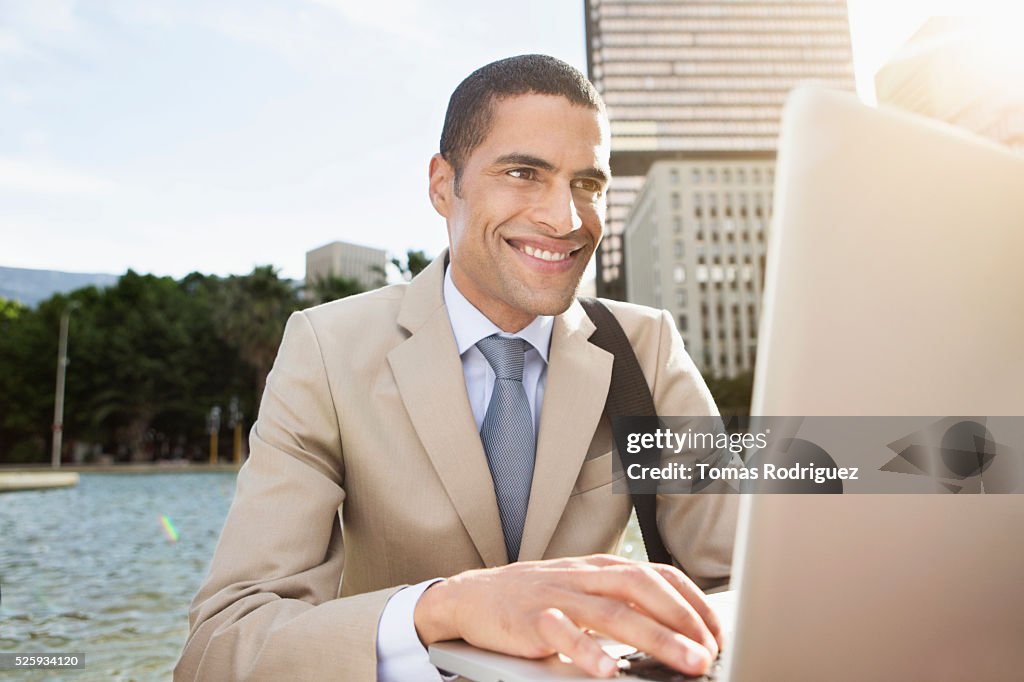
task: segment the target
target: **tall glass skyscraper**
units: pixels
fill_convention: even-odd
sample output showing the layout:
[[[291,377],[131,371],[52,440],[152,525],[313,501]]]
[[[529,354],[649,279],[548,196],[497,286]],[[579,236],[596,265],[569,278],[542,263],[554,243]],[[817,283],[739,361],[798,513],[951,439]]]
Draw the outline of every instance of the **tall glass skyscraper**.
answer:
[[[589,76],[607,101],[613,134],[611,165],[614,178],[609,197],[608,229],[597,260],[597,295],[625,300],[626,287],[623,228],[632,205],[653,163],[659,160],[698,161],[774,161],[781,108],[790,89],[807,81],[853,91],[854,83],[846,0],[584,0]]]

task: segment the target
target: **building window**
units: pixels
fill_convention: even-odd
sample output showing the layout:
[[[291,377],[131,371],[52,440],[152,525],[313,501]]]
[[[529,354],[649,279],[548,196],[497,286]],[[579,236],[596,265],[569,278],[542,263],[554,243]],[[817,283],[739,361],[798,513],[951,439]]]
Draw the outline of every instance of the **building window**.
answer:
[[[727,184],[731,183],[731,170],[727,168],[722,170],[722,177],[723,183]]]
[[[677,192],[673,192],[671,196],[671,204],[673,210],[679,210],[680,206],[680,197]]]
[[[674,257],[678,259],[684,257],[684,245],[682,240],[675,240],[674,245]]]
[[[673,218],[673,232],[676,234],[680,234],[682,231],[682,220],[678,216]]]
[[[701,184],[701,172],[699,168],[693,168],[691,172],[691,182],[694,184]]]
[[[688,322],[686,314],[681,314],[678,316],[679,322],[678,328],[681,333],[688,332]]]
[[[681,283],[685,282],[685,268],[681,265],[676,265],[673,270],[673,278],[676,283]]]
[[[674,168],[670,170],[669,175],[670,183],[674,185],[679,184],[679,174],[678,170]]]
[[[686,290],[681,289],[677,291],[677,306],[682,308],[687,306],[687,294]]]
[[[707,178],[709,183],[713,183],[717,182],[717,174],[715,168],[710,168],[707,172]]]

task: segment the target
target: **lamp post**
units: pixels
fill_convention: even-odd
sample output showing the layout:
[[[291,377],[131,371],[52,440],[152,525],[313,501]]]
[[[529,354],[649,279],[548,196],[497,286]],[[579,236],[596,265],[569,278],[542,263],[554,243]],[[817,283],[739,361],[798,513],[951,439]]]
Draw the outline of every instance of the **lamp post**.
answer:
[[[68,334],[70,315],[71,311],[79,306],[78,301],[71,301],[61,314],[58,349],[54,412],[51,463],[53,468],[60,468],[61,459],[63,432],[63,421],[66,369],[68,363],[67,352]]]
[[[218,437],[221,419],[221,408],[218,406],[213,406],[208,414],[207,426],[210,437],[209,456],[209,464],[216,464],[218,460]]]
[[[233,396],[230,401],[229,406],[229,428],[233,429],[233,434],[234,438],[233,445],[233,460],[235,464],[241,463],[241,439],[242,421],[243,417],[237,396]]]

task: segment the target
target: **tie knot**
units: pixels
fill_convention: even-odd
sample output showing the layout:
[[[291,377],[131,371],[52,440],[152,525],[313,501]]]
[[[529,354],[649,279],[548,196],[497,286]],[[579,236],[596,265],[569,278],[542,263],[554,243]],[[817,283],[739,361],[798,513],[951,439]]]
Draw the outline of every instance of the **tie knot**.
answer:
[[[528,345],[522,338],[509,338],[496,335],[492,335],[479,340],[476,345],[488,362],[495,373],[497,379],[510,379],[521,382],[523,377],[524,355]]]

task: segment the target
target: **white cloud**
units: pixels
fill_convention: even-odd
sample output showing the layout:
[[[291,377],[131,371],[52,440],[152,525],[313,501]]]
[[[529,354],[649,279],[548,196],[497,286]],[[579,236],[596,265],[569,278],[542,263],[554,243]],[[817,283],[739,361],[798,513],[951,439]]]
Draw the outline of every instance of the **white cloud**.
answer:
[[[110,193],[118,185],[111,180],[74,169],[46,162],[30,161],[0,158],[0,192],[86,196],[94,196]]]

